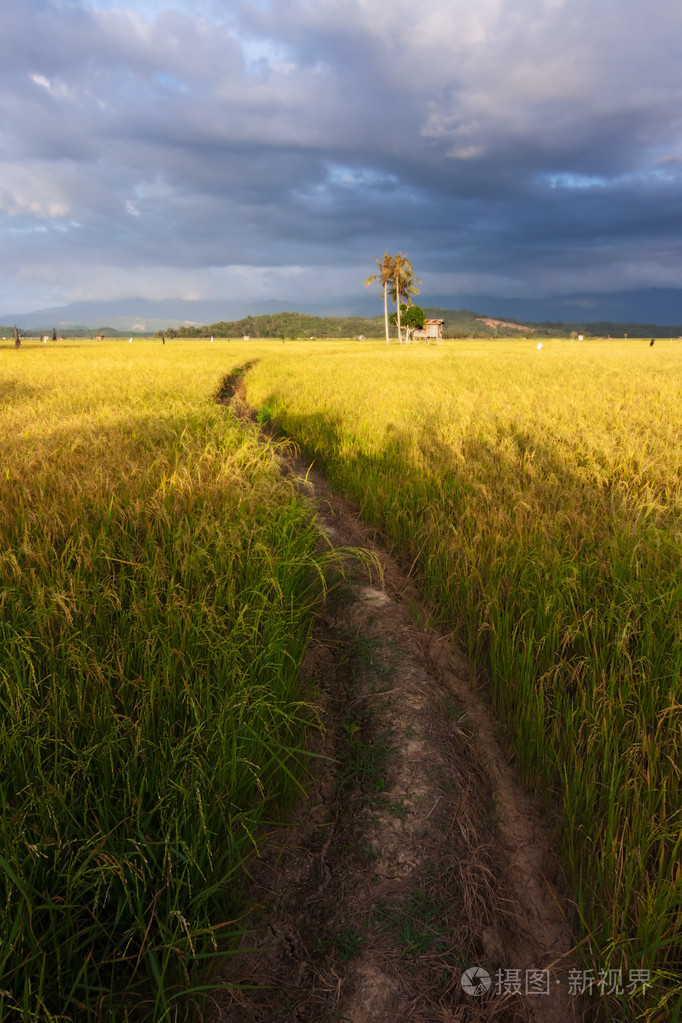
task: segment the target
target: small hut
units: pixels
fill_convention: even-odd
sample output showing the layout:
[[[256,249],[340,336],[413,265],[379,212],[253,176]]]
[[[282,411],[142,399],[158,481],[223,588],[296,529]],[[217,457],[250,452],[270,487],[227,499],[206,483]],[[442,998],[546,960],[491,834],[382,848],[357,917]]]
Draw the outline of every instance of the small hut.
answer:
[[[428,340],[432,338],[442,341],[442,332],[445,321],[442,319],[425,319],[423,328],[415,329],[412,334],[413,339],[424,338]]]

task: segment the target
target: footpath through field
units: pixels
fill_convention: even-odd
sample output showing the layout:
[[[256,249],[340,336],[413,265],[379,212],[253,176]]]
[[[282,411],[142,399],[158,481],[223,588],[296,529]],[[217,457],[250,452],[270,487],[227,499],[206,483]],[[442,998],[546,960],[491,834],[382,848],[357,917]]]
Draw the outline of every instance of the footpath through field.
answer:
[[[316,522],[332,547],[371,551],[371,560],[346,557],[344,576],[336,578],[316,624],[303,671],[316,686],[325,733],[317,739],[306,798],[286,826],[265,837],[250,868],[251,895],[258,908],[251,913],[242,954],[232,956],[220,980],[231,987],[216,993],[210,1023],[353,1021],[357,1023],[445,1023],[453,1021],[528,1021],[562,1023],[586,1018],[580,998],[571,993],[571,908],[553,852],[550,824],[522,788],[501,746],[501,734],[472,687],[472,669],[461,652],[429,625],[410,582],[349,505],[313,470],[292,456],[282,464],[316,508]],[[242,382],[234,378],[232,408],[248,415]]]

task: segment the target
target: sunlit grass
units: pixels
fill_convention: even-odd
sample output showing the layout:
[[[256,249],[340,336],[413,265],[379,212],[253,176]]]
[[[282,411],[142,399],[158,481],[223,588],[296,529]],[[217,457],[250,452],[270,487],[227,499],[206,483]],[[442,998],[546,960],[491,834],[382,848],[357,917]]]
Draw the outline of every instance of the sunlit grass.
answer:
[[[245,352],[236,345],[129,343],[33,345],[0,350],[0,904],[0,1017],[9,1021],[183,1019],[212,961],[240,928],[242,863],[251,852],[259,826],[281,814],[297,795],[303,760],[305,728],[317,720],[309,698],[298,690],[298,672],[322,585],[323,556],[305,508],[281,477],[271,451],[258,445],[215,399],[222,379]]]
[[[597,968],[651,969],[652,986],[644,999],[611,1002],[615,1018],[623,1011],[664,1021],[682,1008],[680,933],[682,929],[681,807],[682,529],[682,344],[547,341],[539,352],[535,342],[464,342],[387,348],[378,343],[300,345],[273,352],[249,373],[251,404],[268,408],[281,428],[326,470],[332,482],[354,495],[365,517],[380,526],[406,564],[416,560],[423,588],[439,620],[462,636],[472,658],[490,674],[494,704],[507,720],[519,765],[528,781],[557,793],[562,813],[561,848],[576,891],[587,955]]]

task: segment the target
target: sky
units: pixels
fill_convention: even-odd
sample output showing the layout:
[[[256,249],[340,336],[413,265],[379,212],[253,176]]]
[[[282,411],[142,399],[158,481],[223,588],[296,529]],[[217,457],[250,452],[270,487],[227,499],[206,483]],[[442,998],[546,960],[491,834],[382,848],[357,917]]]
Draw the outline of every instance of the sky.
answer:
[[[0,310],[20,312],[77,301],[120,298],[287,300],[286,307],[364,295],[364,281],[384,252],[408,252],[425,298],[481,295],[518,299],[679,287],[682,273],[682,4],[673,0],[411,0],[72,0],[7,0],[0,12]]]

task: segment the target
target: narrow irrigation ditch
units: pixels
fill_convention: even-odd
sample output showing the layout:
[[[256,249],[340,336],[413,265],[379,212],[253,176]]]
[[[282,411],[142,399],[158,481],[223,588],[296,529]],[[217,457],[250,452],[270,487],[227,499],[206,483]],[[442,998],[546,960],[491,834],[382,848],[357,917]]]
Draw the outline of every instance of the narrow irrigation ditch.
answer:
[[[228,960],[206,1018],[212,1023],[332,1023],[453,1023],[459,1021],[563,1023],[589,1018],[581,999],[570,992],[572,909],[553,850],[552,822],[522,787],[504,750],[503,733],[475,691],[471,666],[450,640],[428,625],[428,615],[408,574],[384,550],[378,536],[361,521],[354,508],[288,446],[282,449],[281,466],[314,508],[318,527],[333,548],[362,548],[369,553],[363,561],[347,556],[315,624],[304,667],[306,681],[315,685],[324,731],[312,737],[307,793],[285,826],[263,835],[249,869],[250,912],[241,952]],[[226,378],[219,398],[253,430],[258,416],[246,403],[246,365]]]

